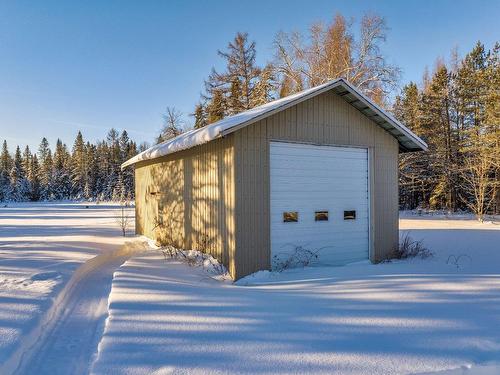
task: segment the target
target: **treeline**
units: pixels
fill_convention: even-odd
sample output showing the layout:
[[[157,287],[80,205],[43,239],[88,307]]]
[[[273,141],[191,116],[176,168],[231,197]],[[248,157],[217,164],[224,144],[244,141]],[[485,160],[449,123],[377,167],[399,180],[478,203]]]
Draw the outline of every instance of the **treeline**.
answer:
[[[450,64],[439,60],[432,74],[424,74],[422,85],[408,83],[394,102],[394,114],[414,132],[429,144],[429,152],[403,155],[400,160],[400,202],[402,207],[410,209],[419,207],[454,211],[460,209],[473,210],[481,219],[485,213],[498,213],[500,209],[500,43],[496,43],[492,50],[488,50],[479,42],[462,60],[453,52]]]
[[[81,133],[77,134],[71,150],[62,141],[58,139],[53,153],[46,138],[43,138],[37,151],[33,153],[27,145],[22,152],[18,145],[12,155],[7,143],[4,139],[0,156],[0,201],[29,201],[74,199],[123,201],[133,198],[133,170],[129,168],[122,171],[120,167],[123,162],[138,153],[136,143],[130,140],[126,131],[120,133],[111,128],[105,140],[95,143],[85,142]]]
[[[385,42],[387,29],[385,21],[382,17],[372,14],[363,16],[358,24],[359,30],[354,32],[355,23],[347,21],[342,15],[338,14],[327,24],[319,22],[312,24],[307,34],[280,31],[275,37],[273,44],[274,58],[261,66],[256,63],[257,51],[255,42],[251,41],[247,33],[237,33],[226,49],[218,51],[218,55],[223,59],[225,66],[221,71],[213,69],[204,82],[199,102],[195,106],[192,114],[195,128],[200,128],[223,118],[271,101],[323,83],[332,79],[343,77],[359,88],[367,95],[381,105],[386,105],[388,96],[397,86],[399,70],[396,66],[389,64],[381,52],[381,45]],[[165,115],[163,128],[156,142],[161,142],[180,134],[184,126],[183,114],[170,105]]]

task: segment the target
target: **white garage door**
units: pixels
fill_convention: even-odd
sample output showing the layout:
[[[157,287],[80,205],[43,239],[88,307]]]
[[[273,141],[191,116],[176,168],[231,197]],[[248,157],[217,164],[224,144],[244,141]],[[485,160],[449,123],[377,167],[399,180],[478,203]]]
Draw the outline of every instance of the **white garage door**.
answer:
[[[332,265],[339,265],[367,259],[369,250],[368,152],[363,148],[334,147],[278,142],[270,142],[271,251],[272,263],[275,267],[278,261],[289,259],[292,254],[296,253],[299,246],[310,251],[317,252],[318,256],[311,264]],[[304,251],[299,251],[299,255],[304,255]]]

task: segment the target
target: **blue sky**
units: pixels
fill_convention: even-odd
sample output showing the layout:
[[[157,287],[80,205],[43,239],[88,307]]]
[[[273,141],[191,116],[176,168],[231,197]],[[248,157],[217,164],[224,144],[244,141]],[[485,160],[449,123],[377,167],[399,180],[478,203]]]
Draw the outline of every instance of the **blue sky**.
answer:
[[[8,1],[0,0],[0,140],[7,139],[12,150],[14,143],[37,148],[42,136],[46,136],[53,147],[58,136],[71,147],[77,131],[82,130],[84,138],[92,141],[103,138],[110,128],[126,129],[137,142],[153,140],[161,126],[161,116],[167,106],[175,106],[186,114],[191,112],[199,97],[203,82],[213,66],[221,66],[216,49],[223,49],[238,31],[246,31],[257,44],[258,62],[263,63],[272,57],[272,39],[279,30],[306,30],[311,23],[318,20],[329,21],[337,12],[359,19],[364,12],[374,12],[385,17],[390,28],[384,50],[390,61],[400,66],[403,72],[401,83],[420,80],[425,66],[432,67],[437,57],[448,57],[452,47],[458,46],[460,54],[468,52],[479,39],[489,47],[500,38],[500,1],[319,1],[201,1],[197,2],[177,1]]]

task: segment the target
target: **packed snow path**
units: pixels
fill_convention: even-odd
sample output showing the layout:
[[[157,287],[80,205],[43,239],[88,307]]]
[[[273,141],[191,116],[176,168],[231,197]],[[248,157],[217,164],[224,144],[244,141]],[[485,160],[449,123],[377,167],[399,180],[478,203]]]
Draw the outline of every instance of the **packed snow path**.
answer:
[[[89,264],[95,264],[95,258],[104,254],[112,254],[121,248],[127,239],[123,237],[117,221],[123,211],[118,204],[106,204],[63,202],[51,202],[49,203],[12,203],[0,205],[0,374],[11,374],[18,366],[20,360],[26,357],[25,353],[51,325],[60,306],[67,299],[63,298],[68,289],[68,285],[75,282],[77,273],[80,277],[89,272]],[[126,213],[133,219],[133,208]],[[133,220],[128,231],[132,232]],[[106,260],[101,256],[100,261]],[[86,264],[92,259],[92,263]]]
[[[20,366],[14,373],[19,374],[87,374],[103,329],[105,319],[107,315],[107,301],[110,290],[113,273],[130,255],[130,253],[139,247],[132,243],[113,253],[97,256],[86,263],[80,268],[81,272],[77,271],[63,292],[67,296],[59,306],[55,306],[56,310],[51,322],[32,348],[24,355]]]

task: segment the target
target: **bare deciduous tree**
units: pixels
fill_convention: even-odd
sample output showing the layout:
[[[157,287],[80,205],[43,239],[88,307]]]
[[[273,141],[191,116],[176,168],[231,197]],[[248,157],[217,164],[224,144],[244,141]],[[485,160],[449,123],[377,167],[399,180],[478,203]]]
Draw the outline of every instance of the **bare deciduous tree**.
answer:
[[[301,91],[304,88],[318,85],[332,79],[342,77],[361,89],[370,97],[379,103],[383,103],[389,91],[395,88],[398,80],[400,71],[397,67],[388,63],[381,51],[380,44],[385,42],[387,28],[384,18],[377,15],[363,15],[360,26],[359,41],[354,37],[351,31],[353,22],[347,22],[343,16],[338,14],[330,24],[316,23],[312,25],[307,40],[298,32],[287,33],[283,32],[278,33],[274,41],[275,49],[275,65],[281,77],[282,85],[286,86],[285,94]]]
[[[129,206],[128,202],[123,202],[120,209],[120,213],[116,220],[121,230],[124,237],[126,236],[126,232],[132,221],[132,217],[129,212],[128,210]]]
[[[464,165],[461,171],[461,175],[463,183],[461,187],[463,192],[460,197],[464,203],[476,216],[481,223],[484,219],[484,215],[488,212],[494,201],[497,192],[500,187],[500,181],[498,181],[495,171],[500,167],[500,153],[493,142],[493,148],[488,147],[487,137],[480,137],[484,143],[480,147],[474,154],[464,159]]]
[[[163,116],[164,124],[160,134],[157,139],[157,143],[160,143],[177,136],[182,133],[182,130],[184,123],[182,119],[183,114],[178,110],[174,107],[167,107],[164,115]]]

